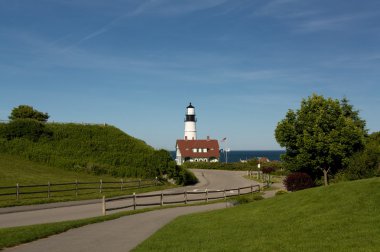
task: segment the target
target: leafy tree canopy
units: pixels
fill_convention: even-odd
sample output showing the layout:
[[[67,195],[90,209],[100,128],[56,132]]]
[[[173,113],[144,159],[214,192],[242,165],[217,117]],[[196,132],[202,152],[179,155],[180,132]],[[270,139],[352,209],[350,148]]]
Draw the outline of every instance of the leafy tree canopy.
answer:
[[[345,178],[349,180],[353,180],[373,177],[374,176],[380,176],[380,132],[373,132],[366,140],[365,148],[361,151],[354,154],[350,160],[347,170],[344,171]]]
[[[25,119],[33,119],[41,122],[45,122],[48,120],[49,116],[47,113],[44,113],[34,109],[33,107],[26,105],[21,105],[17,107],[16,107],[12,110],[11,114],[9,117],[10,120]]]
[[[292,171],[297,171],[306,172],[315,178],[319,177],[323,171],[325,183],[327,185],[327,172],[334,174],[338,171],[347,167],[350,157],[356,152],[362,149],[364,145],[364,140],[367,133],[365,126],[365,121],[359,117],[359,112],[353,108],[345,97],[340,101],[336,99],[328,98],[315,94],[301,101],[301,108],[295,111],[289,110],[284,119],[278,123],[275,133],[276,140],[281,146],[286,148],[286,152],[282,157],[285,167]]]

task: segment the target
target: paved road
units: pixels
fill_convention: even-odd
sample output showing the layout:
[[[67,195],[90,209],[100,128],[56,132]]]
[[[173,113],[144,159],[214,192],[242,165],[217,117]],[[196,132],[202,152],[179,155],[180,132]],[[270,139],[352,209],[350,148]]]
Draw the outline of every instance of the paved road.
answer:
[[[55,208],[41,209],[37,209],[42,206],[35,206],[35,209],[29,206],[24,209],[21,207],[14,207],[14,211],[24,210],[28,211],[7,213],[0,214],[0,227],[6,227],[30,225],[34,224],[56,222],[60,221],[87,218],[101,215],[101,204],[91,201],[84,205],[64,206],[69,203],[63,203],[61,208],[59,204],[51,205],[47,204],[41,207],[47,207],[52,206]],[[255,182],[242,178],[245,172],[237,171],[200,170],[193,170],[193,171],[200,181],[197,185],[193,186],[165,190],[164,192],[173,192],[194,191],[204,190],[206,188],[210,190],[235,188],[240,187],[249,186],[256,183]],[[130,204],[126,201],[124,202],[116,202],[111,204],[110,207],[117,206],[124,204]],[[176,198],[170,199],[172,201],[181,200],[184,196],[176,196]],[[147,203],[149,199],[144,199],[143,203]],[[236,194],[236,191],[231,191],[230,194]],[[160,199],[150,199],[156,202]],[[8,208],[7,211],[12,210],[12,208]],[[152,192],[146,194],[154,194]]]
[[[106,222],[94,224],[71,230],[63,233],[4,250],[10,252],[36,252],[45,251],[58,252],[87,251],[98,252],[110,251],[114,252],[123,251],[129,251],[146,239],[159,229],[172,220],[181,215],[224,208],[226,207],[226,203],[217,203],[213,204],[200,206],[193,206],[165,209],[128,216]]]

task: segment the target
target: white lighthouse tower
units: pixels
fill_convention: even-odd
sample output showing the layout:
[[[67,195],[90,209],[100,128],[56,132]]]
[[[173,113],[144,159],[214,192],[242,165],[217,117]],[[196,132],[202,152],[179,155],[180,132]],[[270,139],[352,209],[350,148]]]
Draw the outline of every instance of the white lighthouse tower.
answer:
[[[184,138],[186,140],[195,140],[197,139],[196,130],[196,124],[195,109],[192,105],[191,103],[190,103],[186,111],[185,125]]]

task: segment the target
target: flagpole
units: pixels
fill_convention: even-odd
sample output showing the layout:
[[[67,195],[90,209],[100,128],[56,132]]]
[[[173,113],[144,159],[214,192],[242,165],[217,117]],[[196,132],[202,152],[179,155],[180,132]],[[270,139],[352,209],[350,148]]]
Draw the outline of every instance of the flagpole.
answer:
[[[225,152],[225,163],[229,162],[228,161],[228,153],[226,152],[229,152],[229,149],[226,148],[226,142],[227,138],[225,137],[220,141],[222,142],[224,147],[223,152]]]

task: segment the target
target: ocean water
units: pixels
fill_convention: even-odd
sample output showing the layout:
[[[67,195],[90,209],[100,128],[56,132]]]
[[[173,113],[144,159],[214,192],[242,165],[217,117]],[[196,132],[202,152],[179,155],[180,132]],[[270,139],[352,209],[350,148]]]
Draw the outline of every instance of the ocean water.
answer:
[[[261,157],[266,157],[270,160],[280,160],[280,155],[285,153],[285,151],[283,150],[247,150],[243,151],[231,151],[227,153],[227,159],[228,163],[233,162],[238,162],[241,160],[245,160],[250,159],[256,157],[256,158]],[[220,162],[225,162],[226,160],[226,153],[221,153],[220,160]],[[171,156],[172,154],[173,159],[175,159],[175,151],[171,151]]]

